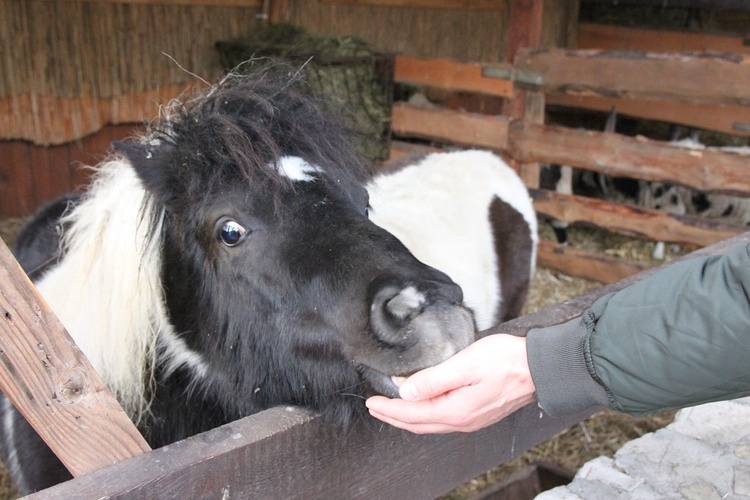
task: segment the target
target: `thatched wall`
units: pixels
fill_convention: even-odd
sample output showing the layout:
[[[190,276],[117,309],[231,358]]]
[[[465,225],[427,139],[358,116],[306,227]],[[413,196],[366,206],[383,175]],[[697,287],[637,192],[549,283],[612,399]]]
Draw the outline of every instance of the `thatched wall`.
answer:
[[[410,56],[450,58],[465,61],[476,61],[494,62],[506,60],[509,11],[508,0],[497,0],[498,8],[493,10],[379,6],[327,3],[305,0],[288,0],[288,6],[283,19],[317,34],[344,35],[357,35],[379,50],[395,52]],[[573,47],[578,13],[578,0],[544,0],[543,45],[548,46]]]
[[[0,139],[27,139],[39,144],[56,144],[80,138],[99,129],[106,123],[131,123],[155,116],[158,111],[157,103],[176,96],[189,84],[198,81],[179,66],[208,79],[214,79],[220,71],[214,41],[247,35],[255,26],[258,7],[231,7],[160,5],[140,5],[78,1],[0,0]]]

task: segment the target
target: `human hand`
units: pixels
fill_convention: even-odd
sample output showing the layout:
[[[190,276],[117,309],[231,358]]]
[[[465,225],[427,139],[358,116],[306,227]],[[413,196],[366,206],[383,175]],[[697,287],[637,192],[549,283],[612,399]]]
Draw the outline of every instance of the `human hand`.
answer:
[[[365,402],[372,416],[392,425],[418,434],[429,433],[471,432],[492,424],[533,401],[535,389],[529,370],[526,354],[526,338],[497,334],[482,338],[442,363],[415,373],[402,383],[400,390],[401,399],[392,399],[382,396],[373,396]]]

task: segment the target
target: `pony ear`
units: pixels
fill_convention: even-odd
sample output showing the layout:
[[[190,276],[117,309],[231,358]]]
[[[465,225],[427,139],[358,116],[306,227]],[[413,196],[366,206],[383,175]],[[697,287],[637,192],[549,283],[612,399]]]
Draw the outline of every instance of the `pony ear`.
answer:
[[[174,149],[172,145],[164,143],[156,144],[146,144],[135,142],[123,142],[117,141],[112,144],[113,150],[128,160],[147,190],[163,203],[168,205],[178,196],[176,179],[173,178],[172,171],[169,167]]]

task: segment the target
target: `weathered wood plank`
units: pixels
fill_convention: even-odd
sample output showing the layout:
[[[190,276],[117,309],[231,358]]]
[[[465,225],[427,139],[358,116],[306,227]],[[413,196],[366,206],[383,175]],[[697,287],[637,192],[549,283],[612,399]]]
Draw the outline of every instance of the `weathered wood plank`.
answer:
[[[413,7],[428,8],[451,9],[486,10],[502,10],[506,7],[503,2],[496,0],[318,0],[322,3],[360,5],[382,6],[397,7]]]
[[[472,434],[457,434],[437,436],[415,436],[385,425],[369,421],[370,426],[358,425],[343,434],[328,424],[318,415],[300,408],[274,408],[116,465],[32,495],[29,499],[66,498],[168,499],[173,498],[293,498],[316,499],[345,498],[399,498],[432,499],[522,452],[586,417],[582,414],[563,419],[553,419],[543,414],[532,404],[496,425]]]
[[[507,132],[509,123],[507,119],[501,116],[488,116],[444,109],[428,109],[420,108],[403,103],[395,103],[393,107],[392,120],[392,130],[394,134],[409,137],[418,137],[459,144],[494,149],[506,149]]]
[[[49,1],[63,2],[86,1],[94,1],[98,3],[112,3],[133,4],[156,5],[198,5],[224,7],[259,7],[263,0],[46,0]]]
[[[643,271],[649,267],[645,264],[632,262],[619,258],[559,244],[546,240],[540,240],[538,246],[537,265],[562,272],[574,277],[597,281],[605,284],[609,284]]]
[[[428,86],[446,90],[475,92],[504,97],[509,97],[513,95],[514,86],[512,81],[483,76],[483,70],[485,66],[500,67],[510,69],[511,65],[494,64],[490,65],[477,63],[464,63],[443,59],[424,59],[398,55],[395,59],[394,78],[397,82]]]
[[[524,48],[538,47],[542,40],[542,31],[544,4],[543,0],[529,0],[525,1],[510,1],[509,6],[509,19],[508,46],[505,60],[514,61],[518,51]],[[519,88],[515,93],[515,98],[504,101],[502,114],[515,119],[524,117],[524,108],[526,100],[525,90]]]
[[[616,0],[618,5],[632,5],[656,7],[689,8],[720,9],[745,10],[750,10],[750,4],[745,0]],[[596,4],[605,4],[612,5],[613,0],[583,0],[583,3]]]
[[[0,322],[0,388],[53,450],[74,476],[79,476],[137,455],[150,449],[143,438],[41,296],[37,292],[4,243],[0,240],[0,311],[3,315]]]
[[[237,421],[178,443],[142,455],[32,495],[30,499],[63,498],[224,498],[228,497],[285,498],[433,498],[544,440],[586,417],[586,413],[563,419],[551,419],[532,403],[495,425],[475,433],[434,436],[415,436],[387,426],[366,427],[359,425],[344,434],[325,424],[318,414],[298,408],[276,408]],[[613,284],[491,329],[486,334],[504,332],[523,336],[532,328],[559,323],[581,314],[596,298],[633,283],[656,271],[651,269]],[[750,243],[750,232],[694,253],[689,256],[720,254],[737,245]]]
[[[750,89],[746,83],[750,78],[750,55],[727,53],[648,53],[636,51],[571,50],[550,48],[546,49],[521,49],[514,60],[514,65],[517,69],[545,74],[543,88],[546,93],[596,95],[634,99],[673,100],[698,103],[750,105]]]
[[[535,210],[545,215],[567,222],[585,222],[618,233],[664,241],[700,246],[710,245],[744,232],[747,228],[696,217],[670,215],[661,211],[608,202],[603,200],[573,195],[566,195],[546,190],[537,190],[531,189],[530,193],[534,201]]]
[[[649,140],[643,137],[629,137],[613,133],[578,130],[562,127],[537,125],[522,121],[513,121],[508,130],[508,151],[517,159],[524,162],[537,161],[573,166],[608,174],[652,181],[665,181],[678,183],[703,191],[714,191],[750,195],[750,156],[725,152],[712,148],[700,151],[676,147],[662,141]]]
[[[667,122],[716,131],[728,134],[750,136],[750,106],[719,105],[647,100],[638,100],[578,95],[550,94],[545,97],[548,104],[607,112],[615,105],[619,115]]]
[[[654,52],[696,52],[700,51],[729,52],[750,54],[750,46],[744,43],[744,37],[739,34],[715,33],[681,30],[650,29],[589,23],[579,23],[577,37],[577,49],[593,49],[608,50],[627,49]]]

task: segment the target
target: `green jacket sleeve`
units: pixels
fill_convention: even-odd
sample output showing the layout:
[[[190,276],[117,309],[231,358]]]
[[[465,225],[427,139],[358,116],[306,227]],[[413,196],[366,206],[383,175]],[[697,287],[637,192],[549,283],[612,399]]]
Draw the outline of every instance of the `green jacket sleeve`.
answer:
[[[582,316],[562,325],[530,331],[527,338],[528,359],[540,406],[553,417],[599,406],[605,406],[636,415],[679,408],[707,402],[750,395],[750,245],[734,249],[723,256],[697,258],[677,263],[623,290],[600,298]]]

